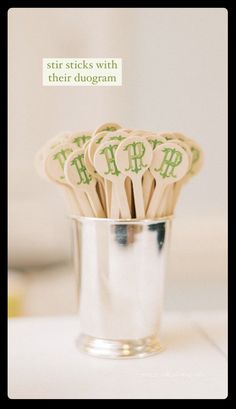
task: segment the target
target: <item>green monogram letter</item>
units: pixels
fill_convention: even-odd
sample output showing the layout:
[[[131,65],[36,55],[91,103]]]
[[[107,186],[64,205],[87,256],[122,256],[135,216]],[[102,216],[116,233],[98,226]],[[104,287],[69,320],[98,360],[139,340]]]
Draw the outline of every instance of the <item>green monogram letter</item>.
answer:
[[[86,141],[91,139],[91,136],[87,135],[81,135],[83,136],[79,136],[75,138],[74,137],[73,143],[77,144],[78,147],[83,147],[83,146],[86,142]]]
[[[160,171],[160,175],[164,178],[169,177],[171,176],[176,177],[173,173],[175,168],[182,162],[182,154],[174,148],[165,148],[161,151],[165,153],[163,160],[159,169],[155,169],[156,172]]]
[[[129,171],[129,170],[138,174],[141,169],[145,167],[147,167],[147,165],[143,164],[142,159],[145,153],[145,147],[143,143],[141,142],[133,142],[124,148],[125,152],[127,149],[128,153],[129,163],[129,168],[125,169],[125,170]]]
[[[78,185],[83,184],[90,184],[90,183],[92,179],[91,175],[89,175],[89,174],[86,167],[85,168],[84,159],[84,154],[80,154],[72,160],[71,165],[75,167],[79,176],[79,180],[77,183]]]
[[[64,165],[67,158],[72,151],[71,149],[62,149],[62,150],[58,152],[54,155],[53,160],[58,160],[59,164],[63,171],[64,169]],[[64,175],[60,177],[60,179],[64,179]]]
[[[107,162],[108,170],[104,173],[107,174],[105,175],[110,174],[118,176],[120,173],[120,172],[117,167],[115,159],[114,152],[117,148],[118,145],[109,145],[100,151],[100,154],[104,154]]]

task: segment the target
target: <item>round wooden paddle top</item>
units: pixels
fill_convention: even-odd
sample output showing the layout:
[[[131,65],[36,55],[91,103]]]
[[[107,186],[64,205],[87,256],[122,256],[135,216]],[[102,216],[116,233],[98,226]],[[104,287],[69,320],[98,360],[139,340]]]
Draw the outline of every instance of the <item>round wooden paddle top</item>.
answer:
[[[145,137],[137,136],[130,136],[130,137],[121,142],[118,147],[115,154],[117,165],[118,167],[125,176],[129,176],[130,178],[139,177],[141,178],[145,171],[147,171],[152,161],[153,155],[152,147],[148,141]]]
[[[78,149],[68,156],[67,160],[65,164],[65,175],[67,182],[74,187],[83,191],[85,191],[92,186],[95,186],[96,182],[95,178],[90,174],[85,164],[84,157],[84,149]]]
[[[96,151],[94,157],[94,166],[96,170],[101,176],[110,181],[114,183],[118,182],[120,179],[124,179],[124,175],[121,172],[117,165],[115,155],[117,149],[120,141],[112,140],[114,141],[108,141],[101,144]]]
[[[49,151],[45,158],[44,162],[44,166],[45,172],[48,177],[54,181],[61,183],[67,184],[67,182],[65,178],[64,169],[65,163],[68,157],[73,151],[74,150],[73,145],[67,143],[63,143],[58,145],[54,148]]]
[[[158,146],[153,152],[153,160],[151,165],[150,170],[155,179],[158,179],[159,183],[162,181],[162,183],[167,184],[175,182],[183,177],[187,172],[189,168],[189,160],[188,153],[177,143],[168,142]]]

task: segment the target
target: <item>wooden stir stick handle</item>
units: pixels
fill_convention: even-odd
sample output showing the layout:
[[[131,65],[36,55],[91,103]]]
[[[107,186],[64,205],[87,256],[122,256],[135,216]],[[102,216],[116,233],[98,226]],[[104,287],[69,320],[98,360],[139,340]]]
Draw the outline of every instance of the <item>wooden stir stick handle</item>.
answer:
[[[181,180],[175,184],[173,188],[173,194],[172,199],[171,212],[173,213],[175,209],[176,205],[177,202],[181,191],[184,184],[184,181]]]
[[[89,217],[94,217],[95,215],[95,214],[85,193],[77,190],[74,190],[77,201],[79,202],[82,210],[83,215]]]
[[[131,214],[127,198],[125,187],[124,180],[121,179],[119,182],[113,185],[114,186],[117,197],[119,203],[119,207],[121,215],[121,217],[125,219],[129,219],[131,218]]]
[[[97,184],[99,197],[103,208],[105,212],[105,214],[107,213],[106,204],[105,190],[103,181],[98,181]]]
[[[112,183],[111,190],[111,194],[110,209],[110,213],[109,217],[113,219],[118,219],[120,215],[120,212],[118,204],[117,206],[118,200],[115,186]]]
[[[133,177],[132,184],[133,182],[134,200],[135,202],[136,218],[140,219],[144,219],[145,217],[145,210],[143,197],[143,193],[141,181],[141,178]]]
[[[104,179],[104,185],[105,195],[106,207],[107,217],[109,218],[113,217],[111,215],[111,202],[112,186],[112,182],[106,179]]]
[[[154,178],[149,169],[144,174],[142,183],[143,187],[143,191],[144,201],[145,210],[146,212],[151,197],[154,189]],[[152,147],[153,151],[157,148],[156,147],[166,142],[165,138],[159,134],[151,133],[145,134],[148,141]]]
[[[96,217],[100,218],[105,217],[105,213],[100,201],[99,197],[95,188],[96,187],[91,186],[91,188],[89,188],[86,190],[91,206]]]
[[[162,196],[164,189],[165,185],[162,183],[161,182],[160,178],[157,182],[154,192],[147,210],[147,218],[151,218],[150,219],[154,218],[158,211],[158,210]]]
[[[173,213],[172,207],[173,205],[174,195],[174,191],[176,184],[171,184],[169,187],[168,191],[168,195],[166,203],[166,208],[165,208],[163,216],[171,216]]]
[[[151,189],[154,182],[154,178],[148,169],[144,174],[143,177],[143,188],[144,206],[146,211],[148,205],[151,194]]]
[[[165,186],[163,189],[163,193],[158,207],[157,210],[155,217],[157,217],[158,218],[163,216],[166,210],[166,208],[168,200],[168,196],[169,188],[171,186]]]
[[[109,203],[107,203],[107,208],[109,208],[109,217],[114,217],[114,214],[117,218],[118,213],[121,209],[119,207],[119,201],[120,203],[118,192],[116,185],[123,188],[124,182],[124,177],[121,173],[117,166],[115,158],[115,152],[117,148],[118,144],[118,140],[110,141],[106,141],[99,146],[94,155],[94,166],[96,170],[100,175],[104,177],[107,189],[106,190],[106,197],[110,200],[110,194],[109,190],[112,183],[112,202],[109,200]],[[117,190],[117,199],[113,194],[113,189],[115,193]],[[123,206],[123,212],[126,212]],[[124,206],[121,202],[120,204]]]
[[[125,180],[125,186],[126,194],[129,206],[130,211],[131,213],[132,205],[132,184],[131,179],[127,177]]]
[[[171,209],[173,194],[174,184],[168,184],[164,189],[163,196],[160,203],[159,207],[157,211],[156,217],[163,217],[171,214]]]
[[[136,218],[142,219],[145,218],[145,210],[144,205],[142,183],[142,179],[143,175],[150,165],[152,161],[153,155],[152,149],[150,144],[144,137],[136,136],[131,136],[122,141],[119,145],[116,151],[115,157],[116,157],[117,166],[124,176],[131,178],[133,187],[134,198]]]

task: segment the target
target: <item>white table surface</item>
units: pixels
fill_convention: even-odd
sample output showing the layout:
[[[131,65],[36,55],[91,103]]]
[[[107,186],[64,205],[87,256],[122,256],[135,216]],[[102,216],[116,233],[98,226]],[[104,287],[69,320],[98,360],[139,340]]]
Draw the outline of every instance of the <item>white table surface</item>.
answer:
[[[207,398],[224,399],[227,395],[227,354],[226,347],[227,319],[225,311],[198,311],[193,312],[165,312],[163,316],[162,329],[162,343],[166,348],[159,354],[148,358],[127,360],[109,360],[90,357],[78,351],[75,345],[75,340],[79,330],[79,322],[77,316],[72,316],[33,318],[34,317],[9,319],[8,395],[12,399],[22,398],[27,399],[117,399],[127,398],[134,399],[161,399],[190,398],[194,399]]]

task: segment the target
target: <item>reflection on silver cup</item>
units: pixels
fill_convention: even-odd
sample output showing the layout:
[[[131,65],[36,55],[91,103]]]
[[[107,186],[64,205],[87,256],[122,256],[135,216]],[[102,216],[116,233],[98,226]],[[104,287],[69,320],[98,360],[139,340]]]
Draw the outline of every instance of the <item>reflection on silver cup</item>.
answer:
[[[72,216],[74,226],[75,264],[78,276],[80,325],[82,333],[77,341],[80,349],[94,356],[112,358],[141,357],[156,353],[160,350],[159,337],[159,332],[162,307],[164,278],[167,250],[171,225],[171,218],[150,221],[118,220],[91,218]]]

